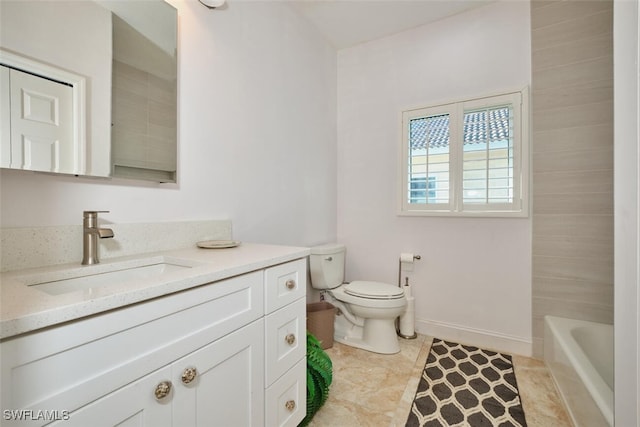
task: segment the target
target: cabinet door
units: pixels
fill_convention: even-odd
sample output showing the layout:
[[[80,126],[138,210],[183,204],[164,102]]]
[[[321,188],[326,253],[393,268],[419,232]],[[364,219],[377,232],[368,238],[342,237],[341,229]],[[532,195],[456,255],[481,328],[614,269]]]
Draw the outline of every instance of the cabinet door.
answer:
[[[306,300],[302,298],[297,301],[267,316],[265,322],[265,373],[266,387],[268,387],[301,359],[306,355],[306,323],[305,318]]]
[[[306,358],[303,358],[292,368],[287,372],[266,390],[265,405],[265,426],[274,427],[296,427],[304,418],[306,414],[306,385],[307,373]]]
[[[120,427],[141,426],[156,427],[171,426],[172,400],[173,400],[175,383],[171,386],[165,397],[156,398],[156,389],[163,383],[170,381],[171,367],[166,367],[150,374],[110,394],[69,414],[57,414],[59,420],[51,426],[70,427],[84,427],[88,426],[99,427]]]
[[[172,366],[172,378],[176,386],[173,404],[173,425],[197,427],[230,426],[264,426],[264,357],[263,320],[260,319],[206,346],[175,362]]]
[[[67,85],[16,70],[10,69],[11,115],[11,168],[25,169],[52,172],[63,172],[70,173],[79,171],[76,162],[76,147],[74,146],[72,88]]]
[[[10,68],[0,65],[0,167],[5,168],[9,168],[11,164],[11,122],[10,99]]]
[[[265,314],[271,313],[305,296],[306,292],[306,281],[307,275],[306,262],[306,258],[304,258],[267,268],[265,271]]]

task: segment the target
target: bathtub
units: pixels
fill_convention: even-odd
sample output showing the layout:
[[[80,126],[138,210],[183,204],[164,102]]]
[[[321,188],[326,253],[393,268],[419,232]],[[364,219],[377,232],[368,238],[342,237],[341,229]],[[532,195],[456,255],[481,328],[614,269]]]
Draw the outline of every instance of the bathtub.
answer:
[[[544,359],[565,403],[576,427],[590,427],[613,426],[613,325],[604,324],[549,316],[545,316],[544,347]]]

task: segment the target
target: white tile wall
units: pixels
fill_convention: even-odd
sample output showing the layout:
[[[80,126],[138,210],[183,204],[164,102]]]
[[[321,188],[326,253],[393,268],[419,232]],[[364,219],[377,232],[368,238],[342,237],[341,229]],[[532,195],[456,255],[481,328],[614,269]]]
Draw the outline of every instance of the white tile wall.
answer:
[[[532,35],[532,148],[533,153],[532,314],[534,355],[542,355],[543,319],[547,314],[609,323],[613,323],[613,63],[612,20],[613,2],[609,0],[586,2],[533,0],[531,4]]]
[[[113,60],[113,118],[114,124],[112,131],[115,135],[113,146],[113,160],[116,165],[123,166],[154,169],[172,172],[176,170],[176,102],[175,85],[170,81],[133,67],[120,61]]]

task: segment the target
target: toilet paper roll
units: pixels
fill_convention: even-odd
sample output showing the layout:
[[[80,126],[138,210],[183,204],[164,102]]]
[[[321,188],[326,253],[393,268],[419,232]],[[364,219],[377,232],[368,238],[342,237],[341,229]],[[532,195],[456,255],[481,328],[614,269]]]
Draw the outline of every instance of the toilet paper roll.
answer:
[[[400,261],[406,263],[413,263],[414,261],[414,254],[412,253],[401,253],[400,256]]]
[[[400,258],[401,270],[404,271],[413,271],[413,265],[415,258],[413,253],[402,253],[400,254]]]
[[[406,284],[402,286],[402,287],[404,291],[405,295],[407,298],[412,296],[412,291],[411,286],[410,284]]]
[[[407,297],[407,307],[405,312],[400,318],[399,327],[401,335],[408,337],[413,336],[415,332],[415,301],[414,297]]]

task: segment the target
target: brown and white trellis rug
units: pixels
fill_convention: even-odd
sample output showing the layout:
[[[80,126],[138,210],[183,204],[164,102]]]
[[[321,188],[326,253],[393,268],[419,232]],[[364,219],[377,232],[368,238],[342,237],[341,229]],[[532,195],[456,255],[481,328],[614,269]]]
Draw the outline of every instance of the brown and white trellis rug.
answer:
[[[439,426],[469,426],[473,427],[488,426],[527,426],[519,395],[511,356],[470,346],[443,341],[436,338],[433,342],[412,406],[406,425],[407,427],[422,426],[434,427]]]

